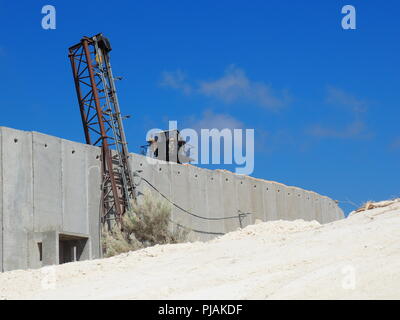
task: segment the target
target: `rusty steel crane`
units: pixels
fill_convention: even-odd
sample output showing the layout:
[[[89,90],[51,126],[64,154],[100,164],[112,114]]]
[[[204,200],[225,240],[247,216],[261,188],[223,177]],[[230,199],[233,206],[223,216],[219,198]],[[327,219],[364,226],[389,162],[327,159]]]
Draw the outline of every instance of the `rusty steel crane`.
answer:
[[[75,85],[86,142],[88,145],[101,146],[102,154],[102,223],[114,220],[120,223],[123,214],[132,207],[131,201],[136,199],[135,188],[132,171],[130,167],[129,155],[115,84],[115,79],[112,73],[109,54],[112,48],[108,39],[101,34],[90,37],[83,37],[80,42],[69,48],[69,58],[71,63]]]

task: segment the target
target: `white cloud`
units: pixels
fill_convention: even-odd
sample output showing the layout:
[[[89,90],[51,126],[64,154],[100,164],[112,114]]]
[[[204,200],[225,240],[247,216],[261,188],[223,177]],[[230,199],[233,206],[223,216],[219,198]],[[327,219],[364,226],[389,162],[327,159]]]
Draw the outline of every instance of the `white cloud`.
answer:
[[[366,126],[364,122],[360,121],[354,121],[349,124],[343,128],[339,128],[325,127],[320,124],[318,124],[310,128],[308,132],[312,135],[317,137],[324,138],[344,138],[342,139],[366,136],[366,131],[365,133]]]
[[[326,101],[330,104],[335,106],[347,108],[351,112],[355,114],[359,114],[363,113],[367,111],[366,102],[355,97],[351,95],[340,89],[330,86],[329,86],[327,90],[327,96]]]
[[[244,127],[244,123],[239,120],[228,114],[224,113],[217,114],[210,110],[206,110],[199,119],[194,116],[190,117],[187,122],[190,127],[199,132],[202,129],[217,129],[221,130],[226,128],[231,130],[236,129],[240,129]]]
[[[181,90],[186,94],[195,93],[220,100],[227,104],[238,103],[251,103],[258,106],[274,110],[278,109],[288,104],[290,99],[288,93],[284,91],[279,94],[273,90],[270,86],[262,82],[258,82],[250,80],[242,69],[236,67],[231,64],[226,70],[224,75],[216,80],[206,81],[199,81],[198,86],[194,87],[187,83],[185,74],[179,70],[172,72],[163,72],[163,78],[162,85]]]
[[[339,138],[343,139],[356,138],[367,138],[371,136],[367,129],[367,126],[363,118],[363,114],[367,111],[367,102],[359,99],[351,95],[340,89],[329,86],[327,92],[326,102],[336,108],[339,108],[347,112],[342,116],[345,118],[350,117],[351,121],[343,127],[333,126],[327,126],[320,124],[316,124],[310,127],[307,131],[310,135],[321,138]]]
[[[164,71],[162,74],[162,79],[160,83],[161,86],[169,87],[175,89],[182,90],[185,94],[189,95],[192,91],[192,90],[191,86],[187,83],[186,82],[186,75],[183,71],[178,69],[178,70],[170,72]]]
[[[262,107],[270,109],[279,109],[288,103],[289,99],[288,94],[284,92],[281,96],[278,96],[270,86],[262,82],[258,82],[252,81],[248,78],[243,70],[231,65],[227,69],[222,77],[213,81],[204,81],[200,82],[199,92],[205,95],[219,99],[226,103],[245,102],[250,102]]]
[[[390,145],[390,149],[393,151],[398,150],[400,150],[400,137],[396,138],[395,138]]]

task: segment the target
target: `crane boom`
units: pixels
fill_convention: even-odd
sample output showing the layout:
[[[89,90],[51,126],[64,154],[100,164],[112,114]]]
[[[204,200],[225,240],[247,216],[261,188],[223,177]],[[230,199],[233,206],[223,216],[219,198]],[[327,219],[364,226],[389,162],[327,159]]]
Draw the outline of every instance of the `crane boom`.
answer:
[[[113,77],[109,54],[111,47],[109,40],[100,33],[92,37],[83,37],[79,43],[69,48],[69,57],[71,64],[84,132],[87,145],[101,146],[102,154],[102,223],[115,219],[120,223],[123,214],[131,208],[131,201],[136,199],[135,188],[132,171],[130,167],[129,154],[115,84],[115,78]]]

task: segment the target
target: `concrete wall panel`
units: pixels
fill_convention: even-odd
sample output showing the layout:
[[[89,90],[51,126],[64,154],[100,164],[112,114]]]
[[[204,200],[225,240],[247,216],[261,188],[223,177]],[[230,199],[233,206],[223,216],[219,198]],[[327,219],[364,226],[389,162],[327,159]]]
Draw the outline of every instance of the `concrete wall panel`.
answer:
[[[321,211],[322,219],[322,223],[327,223],[329,219],[329,212],[324,211],[328,209],[328,202],[326,197],[321,197],[320,199]]]
[[[3,128],[1,126],[0,128],[0,272],[3,272],[3,189],[2,160],[2,132]]]
[[[238,216],[239,212],[238,213],[237,197],[233,196],[236,194],[236,185],[235,181],[236,179],[236,175],[228,171],[222,170],[224,171],[220,171],[221,190],[216,195],[222,197],[222,210],[221,215],[227,217]],[[224,220],[225,233],[232,231],[237,230],[240,226],[239,218],[235,219],[228,219]]]
[[[165,200],[163,196],[170,200],[172,199],[171,172],[171,166],[169,162],[163,161],[157,161],[157,163],[153,165],[148,166],[149,169],[153,170],[153,181],[154,179],[153,185],[157,188],[158,192],[149,186],[148,184],[144,183],[145,190],[147,189],[158,199],[162,201],[166,201],[170,205],[171,209],[171,221],[176,221],[176,209],[170,201]],[[177,228],[175,224],[171,222],[170,229],[173,230]]]
[[[287,198],[287,211],[288,219],[291,220],[295,220],[305,216],[302,195],[299,188],[293,187],[287,187],[286,190],[285,195]]]
[[[338,203],[334,200],[332,200],[333,204],[332,205],[334,213],[333,214],[334,219],[332,220],[334,221],[345,218],[343,211],[339,208]]]
[[[335,202],[336,207],[335,205],[335,220],[344,219],[345,217],[344,213],[336,203]]]
[[[303,190],[303,204],[304,206],[303,217],[304,215],[303,219],[307,221],[311,221],[315,220],[315,218],[313,212],[314,208],[313,205],[312,194],[308,191]]]
[[[190,208],[191,212],[199,216],[204,217],[209,217],[209,213],[207,209],[207,193],[206,189],[207,181],[207,176],[204,172],[204,170],[194,166],[188,166],[189,185],[189,189],[193,191],[189,195]],[[210,221],[208,220],[197,218],[193,218],[191,228],[200,231],[208,232],[210,229]],[[209,234],[201,233],[194,233],[195,239],[204,240],[208,240],[212,238]]]
[[[28,232],[28,253],[29,251],[28,260],[28,267],[32,269],[39,268],[43,266],[43,260],[44,259],[40,260],[40,246],[42,246],[42,253],[43,251],[43,233]]]
[[[221,175],[219,171],[206,170],[205,173],[206,194],[207,208],[207,217],[211,217],[218,218],[224,216],[223,203],[221,195]],[[218,233],[225,233],[225,228],[223,220],[211,220],[209,223],[209,232]]]
[[[264,205],[264,200],[263,189],[264,185],[261,180],[255,179],[247,178],[249,185],[250,201],[251,207],[251,211],[249,212],[253,213],[249,216],[248,216],[247,220],[250,224],[254,224],[256,219],[258,219],[262,221],[266,221]]]
[[[277,186],[276,183],[268,181],[264,181],[263,184],[263,189],[264,207],[264,211],[265,221],[276,220],[278,219],[277,204],[276,190]]]
[[[33,170],[34,218],[34,222],[35,232],[42,232],[56,229],[62,227],[62,192],[61,157],[61,139],[34,132],[32,133],[33,145]]]
[[[89,225],[90,243],[90,256],[93,258],[97,258],[101,257],[100,234],[101,198],[101,152],[100,148],[96,148],[86,147],[86,162],[87,166],[86,170],[87,180],[86,191],[87,199],[87,209]]]
[[[296,187],[294,187],[292,188],[293,194],[293,201],[296,203],[294,207],[295,207],[295,210],[293,211],[293,215],[292,219],[294,220],[299,219],[302,219],[298,217],[305,217],[305,208],[304,204],[303,193],[301,189]]]
[[[180,207],[190,212],[191,205],[189,196],[191,191],[189,183],[189,171],[187,165],[181,165],[174,163],[170,163],[171,173],[171,179],[172,201]],[[174,222],[190,228],[193,224],[193,217],[179,209],[174,206],[173,211]]]
[[[88,222],[87,191],[88,167],[86,161],[86,152],[87,146],[64,140],[61,143],[62,149],[61,153],[62,165],[62,193],[63,215],[62,231],[86,234],[89,232]]]
[[[312,206],[313,208],[313,216],[312,214],[313,219],[321,223],[323,223],[322,207],[321,204],[321,196],[313,192],[311,194],[311,198],[313,202]]]
[[[324,205],[323,209],[325,213],[325,219],[324,223],[329,223],[338,219],[336,217],[336,212],[335,207],[336,209],[336,203],[331,199],[326,197],[324,201],[325,202]]]
[[[59,263],[59,258],[58,254],[59,250],[59,236],[57,231],[48,231],[43,233],[43,238],[42,242],[43,250],[43,265],[58,265]]]
[[[7,128],[2,128],[2,156],[3,198],[3,270],[7,271],[15,269],[24,269],[28,267],[29,254],[28,251],[28,230],[33,230],[33,180],[32,159],[32,134],[27,132],[20,131]]]
[[[155,185],[155,174],[157,165],[157,161],[148,158],[142,155],[136,154],[131,154],[130,162],[132,170],[142,177],[147,180],[152,184]],[[138,196],[139,200],[145,191],[145,190],[150,189],[146,182],[142,181],[139,177],[134,177],[134,181],[137,186]]]
[[[171,164],[168,162],[163,161],[159,161],[158,163],[151,167],[150,168],[154,167],[154,180],[156,181],[155,185],[159,192],[167,198],[172,200],[171,173]],[[174,216],[172,212],[171,219],[173,220]],[[172,203],[171,205],[171,209],[173,209]],[[153,192],[156,194],[157,196],[157,192]]]
[[[235,186],[236,192],[235,196],[237,200],[237,209],[240,210],[240,213],[250,213],[252,214],[243,218],[241,223],[243,227],[247,226],[253,222],[255,218],[252,202],[251,191],[251,183],[247,177],[243,175],[236,175],[234,179],[235,181]]]
[[[286,190],[286,186],[282,185],[283,184],[276,183],[275,186],[275,192],[277,208],[277,215],[279,220],[289,220],[289,217],[287,213],[287,203]]]

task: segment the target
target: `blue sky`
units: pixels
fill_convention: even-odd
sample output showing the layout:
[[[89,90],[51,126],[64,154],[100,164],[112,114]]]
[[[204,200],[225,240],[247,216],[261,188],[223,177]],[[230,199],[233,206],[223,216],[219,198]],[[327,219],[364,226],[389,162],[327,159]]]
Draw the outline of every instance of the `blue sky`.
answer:
[[[117,83],[122,111],[133,117],[125,123],[130,151],[138,153],[150,128],[167,128],[168,120],[177,120],[180,128],[207,124],[218,127],[254,128],[256,144],[254,176],[312,190],[342,201],[351,201],[358,204],[370,199],[377,200],[399,196],[399,182],[400,132],[397,125],[399,120],[400,82],[400,23],[398,16],[400,5],[398,1],[296,1],[292,0],[256,1],[116,1],[111,4],[107,1],[8,1],[0,0],[0,23],[4,32],[0,38],[1,94],[1,126],[41,132],[80,142],[84,140],[70,67],[67,57],[67,48],[79,41],[82,36],[102,32],[110,38],[113,48],[111,59],[115,75],[123,76],[124,80]],[[41,25],[41,7],[47,4],[54,5],[57,11],[57,30],[42,30]],[[357,11],[357,30],[342,30],[341,25],[341,8],[346,4],[354,5]],[[354,207],[343,202],[342,207],[347,213]]]

